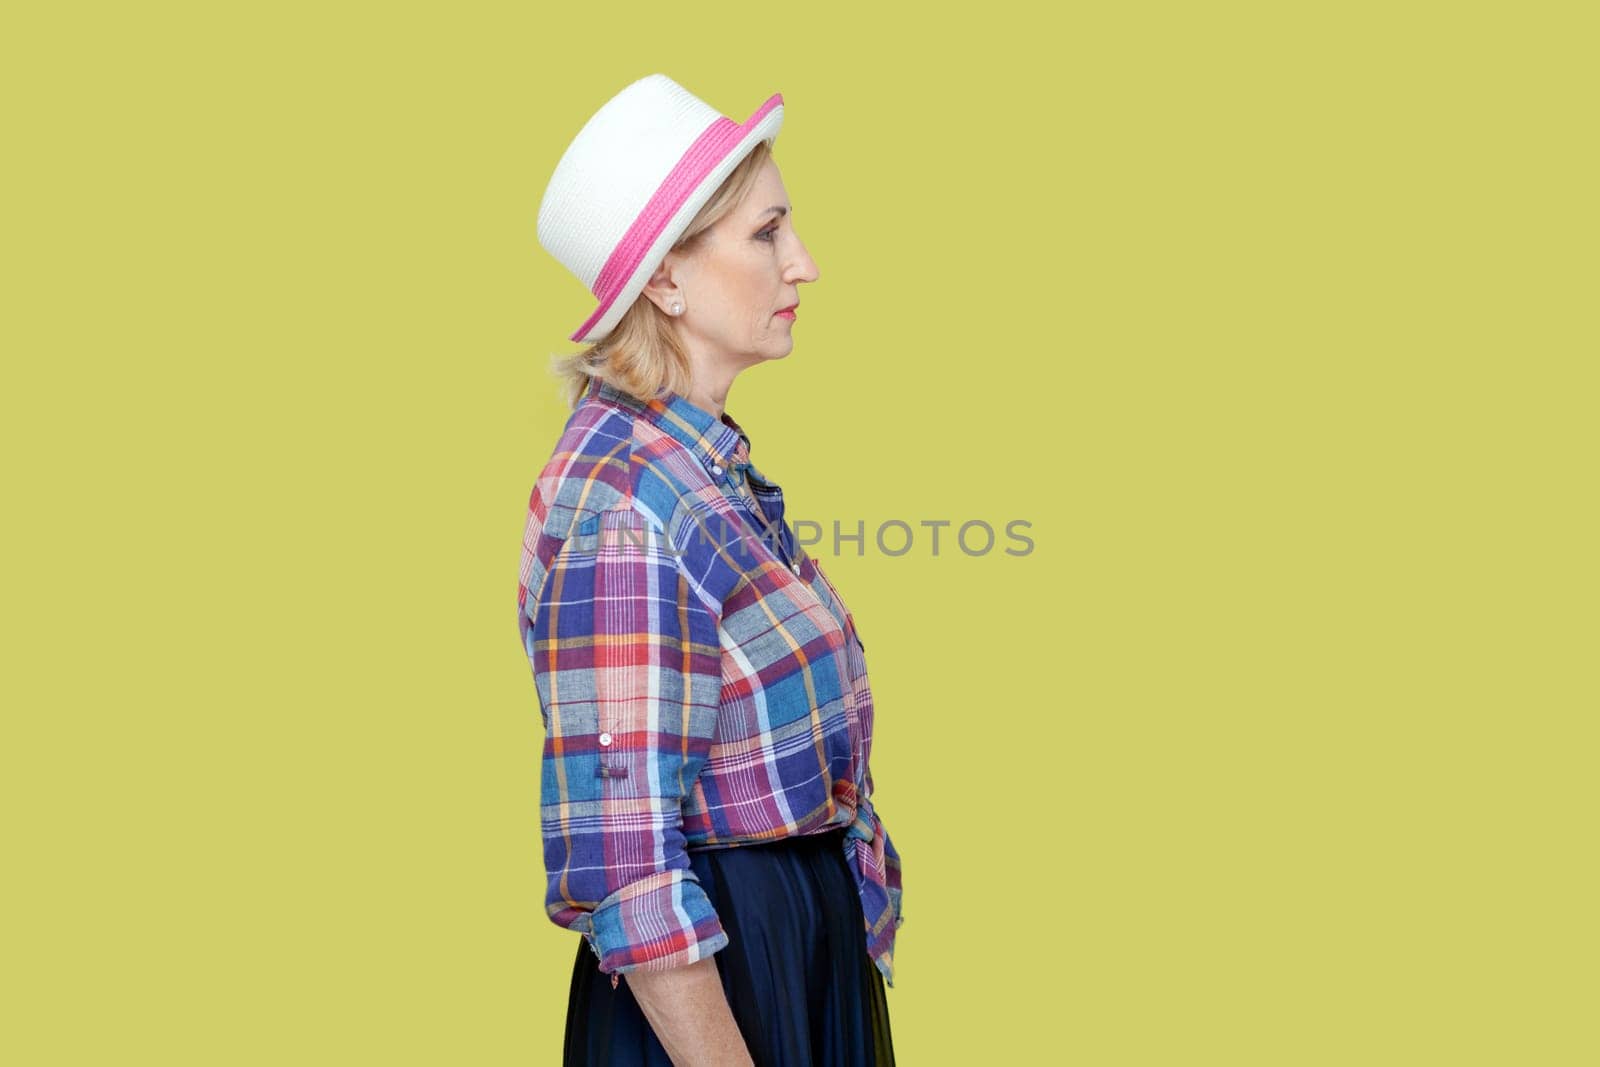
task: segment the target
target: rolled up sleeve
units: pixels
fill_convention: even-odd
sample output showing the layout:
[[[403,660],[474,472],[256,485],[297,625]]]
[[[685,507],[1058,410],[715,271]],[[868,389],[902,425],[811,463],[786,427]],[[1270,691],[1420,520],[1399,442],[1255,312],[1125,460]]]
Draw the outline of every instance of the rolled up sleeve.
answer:
[[[682,831],[682,811],[708,756],[720,706],[721,668],[717,614],[699,598],[659,528],[632,508],[603,512],[578,525],[552,559],[537,599],[527,605],[526,648],[537,685],[545,729],[541,782],[541,824],[548,889],[545,906],[552,922],[584,934],[605,973],[666,969],[692,963],[725,947],[729,938],[691,868]]]

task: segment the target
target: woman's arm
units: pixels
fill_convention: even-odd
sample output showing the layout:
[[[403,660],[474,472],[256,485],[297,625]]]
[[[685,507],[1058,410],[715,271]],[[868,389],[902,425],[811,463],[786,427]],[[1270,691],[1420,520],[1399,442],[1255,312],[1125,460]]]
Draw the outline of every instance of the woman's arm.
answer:
[[[628,972],[624,978],[659,1040],[675,1064],[684,1067],[753,1067],[753,1063],[724,994],[714,955],[688,965],[665,970]]]
[[[751,1064],[712,957],[729,939],[693,871],[682,830],[682,807],[709,754],[718,719],[722,681],[719,618],[699,597],[665,535],[654,523],[625,505],[598,513],[576,530],[551,559],[535,600],[525,603],[524,641],[539,690],[546,735],[541,783],[548,912],[555,924],[585,932],[603,974],[625,980],[675,1064]]]

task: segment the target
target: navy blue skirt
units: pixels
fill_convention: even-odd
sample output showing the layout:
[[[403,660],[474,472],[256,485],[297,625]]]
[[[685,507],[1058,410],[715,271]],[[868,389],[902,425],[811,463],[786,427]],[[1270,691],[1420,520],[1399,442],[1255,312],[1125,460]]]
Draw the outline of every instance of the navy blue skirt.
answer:
[[[862,909],[844,851],[842,828],[823,833],[729,848],[689,852],[691,868],[717,911],[730,943],[714,954],[722,986],[756,1067],[887,1067],[894,1062],[884,981],[868,954]],[[626,974],[614,989],[587,943],[580,937],[571,983],[563,1062],[570,1067],[672,1067],[670,1059],[630,991]]]

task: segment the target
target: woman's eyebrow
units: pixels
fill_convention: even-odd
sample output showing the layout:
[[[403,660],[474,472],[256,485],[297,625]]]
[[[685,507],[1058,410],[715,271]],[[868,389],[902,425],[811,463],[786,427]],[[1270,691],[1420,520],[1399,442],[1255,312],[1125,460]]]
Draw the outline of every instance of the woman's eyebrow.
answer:
[[[779,217],[791,213],[791,209],[780,206],[774,206],[769,208],[757,219],[764,219],[769,214],[776,212]]]

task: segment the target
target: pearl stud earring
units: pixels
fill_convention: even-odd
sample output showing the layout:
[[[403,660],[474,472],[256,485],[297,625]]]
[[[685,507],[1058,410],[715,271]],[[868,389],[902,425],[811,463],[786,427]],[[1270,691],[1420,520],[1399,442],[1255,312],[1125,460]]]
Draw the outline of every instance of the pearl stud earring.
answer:
[[[674,315],[680,314],[682,310],[682,304],[676,302],[672,305],[671,312]]]

